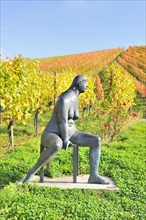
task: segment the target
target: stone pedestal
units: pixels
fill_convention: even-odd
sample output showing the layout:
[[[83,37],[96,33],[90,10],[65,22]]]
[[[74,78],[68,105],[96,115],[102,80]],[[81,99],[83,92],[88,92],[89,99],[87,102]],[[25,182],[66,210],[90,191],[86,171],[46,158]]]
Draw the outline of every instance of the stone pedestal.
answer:
[[[35,175],[31,181],[29,183],[31,184],[36,183],[40,186],[51,187],[55,187],[64,189],[67,188],[87,189],[104,190],[118,190],[118,188],[112,180],[111,178],[107,177],[102,177],[109,180],[111,182],[108,184],[89,184],[88,181],[89,175],[79,175],[77,178],[77,183],[73,183],[72,176],[63,176],[56,178],[52,178],[44,177],[44,181],[43,183],[39,183],[40,178],[39,175]],[[21,179],[18,183],[18,184],[22,184],[22,180]]]

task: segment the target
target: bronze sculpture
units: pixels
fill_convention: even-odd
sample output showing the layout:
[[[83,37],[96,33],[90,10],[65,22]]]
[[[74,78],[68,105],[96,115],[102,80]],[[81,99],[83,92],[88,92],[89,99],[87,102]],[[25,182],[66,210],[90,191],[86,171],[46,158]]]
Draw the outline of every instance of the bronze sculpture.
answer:
[[[76,144],[79,146],[89,146],[90,148],[89,156],[90,166],[90,174],[88,182],[93,183],[108,184],[109,182],[101,177],[98,173],[98,168],[100,157],[100,142],[101,140],[99,136],[92,135],[84,132],[79,132],[76,128],[75,124],[75,120],[79,119],[78,104],[78,98],[79,94],[85,92],[88,86],[86,79],[86,77],[82,75],[77,75],[74,79],[70,87],[64,92],[60,95],[54,108],[54,110],[51,118],[43,132],[41,138],[41,146],[46,149],[41,153],[39,158],[34,167],[29,170],[26,176],[23,181],[23,183],[29,181],[32,177],[41,167],[45,165],[52,160],[59,151],[63,148],[67,150],[68,146],[72,144]]]

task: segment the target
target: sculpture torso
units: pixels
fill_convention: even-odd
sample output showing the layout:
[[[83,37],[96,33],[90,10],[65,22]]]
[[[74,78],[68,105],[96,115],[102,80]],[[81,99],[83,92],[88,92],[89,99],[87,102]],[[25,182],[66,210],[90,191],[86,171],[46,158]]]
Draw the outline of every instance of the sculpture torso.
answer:
[[[67,90],[65,93],[61,94],[57,101],[56,106],[55,104],[54,110],[52,116],[45,129],[43,133],[43,134],[50,133],[54,133],[61,137],[62,139],[61,135],[59,125],[60,124],[63,116],[63,114],[66,119],[68,132],[68,136],[69,138],[73,135],[76,130],[75,123],[73,122],[79,118],[78,105],[78,95],[72,90]]]

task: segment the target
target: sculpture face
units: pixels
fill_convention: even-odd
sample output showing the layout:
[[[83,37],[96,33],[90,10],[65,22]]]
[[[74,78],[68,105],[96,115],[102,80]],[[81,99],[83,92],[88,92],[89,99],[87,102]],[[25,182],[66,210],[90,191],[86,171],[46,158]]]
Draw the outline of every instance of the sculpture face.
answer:
[[[88,86],[88,84],[86,78],[84,76],[83,80],[79,83],[79,88],[81,93],[84,93]]]

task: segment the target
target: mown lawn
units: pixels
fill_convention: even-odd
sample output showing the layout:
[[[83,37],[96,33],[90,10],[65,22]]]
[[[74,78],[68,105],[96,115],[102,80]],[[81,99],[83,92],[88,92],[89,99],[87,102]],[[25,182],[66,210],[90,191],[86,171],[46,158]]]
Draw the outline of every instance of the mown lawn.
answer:
[[[146,219],[145,200],[145,182],[144,178],[145,172],[145,155],[146,137],[145,139],[146,126],[146,122],[139,122],[128,128],[117,136],[115,141],[109,144],[102,146],[102,153],[100,165],[100,174],[112,177],[119,189],[118,191],[114,191],[74,189],[65,189],[42,187],[35,185],[31,185],[25,184],[18,187],[16,183],[24,176],[27,171],[34,163],[39,154],[39,147],[40,137],[29,140],[24,144],[4,155],[0,163],[0,181],[1,189],[0,194],[1,201],[0,216],[0,220],[9,219],[19,220],[24,219],[33,220],[44,219],[48,220],[81,219],[102,220],[135,219]],[[52,162],[49,173],[48,175],[52,177],[63,175],[72,175],[72,166],[71,162],[72,154],[72,149],[69,149],[66,153],[63,149]],[[89,173],[88,148],[80,148],[80,173]],[[84,120],[78,124],[81,130],[86,127],[86,131],[87,131],[93,128],[87,125],[87,120]]]

